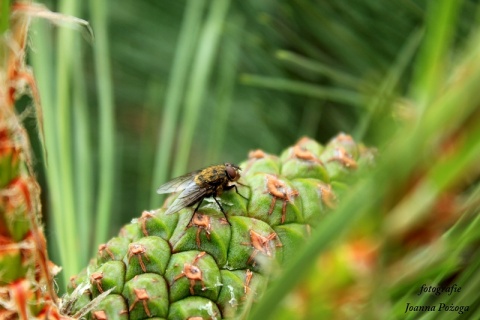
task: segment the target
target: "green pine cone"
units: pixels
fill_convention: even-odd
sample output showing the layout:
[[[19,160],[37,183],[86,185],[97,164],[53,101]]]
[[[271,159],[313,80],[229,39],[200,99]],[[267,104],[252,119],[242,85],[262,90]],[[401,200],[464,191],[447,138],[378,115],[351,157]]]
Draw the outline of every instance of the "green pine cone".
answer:
[[[225,192],[218,198],[228,217],[228,222],[214,199],[206,198],[196,214],[192,217],[195,206],[185,208],[174,214],[165,215],[165,211],[178,195],[172,195],[161,209],[143,212],[140,218],[122,228],[119,235],[99,247],[98,254],[85,271],[73,278],[69,287],[71,309],[69,315],[80,314],[83,307],[97,297],[102,296],[86,316],[90,319],[218,319],[235,317],[247,313],[251,305],[260,298],[266,286],[283,264],[294,256],[296,251],[307,241],[311,227],[315,227],[336,205],[338,198],[347,187],[346,181],[358,167],[372,161],[372,151],[356,143],[349,135],[340,134],[324,146],[308,138],[303,138],[282,153],[280,157],[267,154],[259,150],[251,152],[248,160],[241,164],[241,179],[237,182],[238,194],[234,189]]]

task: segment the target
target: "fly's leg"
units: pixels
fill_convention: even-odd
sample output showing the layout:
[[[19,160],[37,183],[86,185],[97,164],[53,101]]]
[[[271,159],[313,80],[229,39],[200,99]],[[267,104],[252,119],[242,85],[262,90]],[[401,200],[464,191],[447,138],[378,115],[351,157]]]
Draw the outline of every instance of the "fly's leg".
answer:
[[[219,202],[214,195],[213,198],[217,204],[220,208],[226,219],[229,225],[231,226],[231,225],[225,212],[223,208]]]
[[[236,185],[233,185],[235,189],[236,193],[246,200],[249,200],[247,198],[240,193],[239,194],[238,189]],[[240,184],[244,186],[246,185]]]
[[[237,187],[236,184],[231,185],[223,188],[225,189],[223,190],[229,190],[233,188],[235,188],[236,193],[246,200],[248,200],[247,198],[240,193],[239,192]],[[238,182],[237,183],[243,186],[247,186]]]
[[[201,198],[192,215],[190,221],[189,219],[189,223],[187,224],[187,228],[190,225],[196,212],[197,212],[204,199],[204,198],[205,197]]]

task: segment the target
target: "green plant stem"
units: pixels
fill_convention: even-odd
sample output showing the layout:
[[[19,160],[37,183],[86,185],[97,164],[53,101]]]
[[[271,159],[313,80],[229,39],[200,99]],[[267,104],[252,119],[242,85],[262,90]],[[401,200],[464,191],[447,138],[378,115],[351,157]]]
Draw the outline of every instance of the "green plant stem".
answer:
[[[85,86],[85,67],[82,57],[73,65],[73,92],[72,99],[74,123],[73,126],[75,147],[74,152],[74,166],[75,168],[74,177],[76,201],[76,207],[79,239],[90,239],[91,229],[93,218],[92,210],[94,183],[93,174],[94,170],[91,156],[92,152],[92,146],[90,140],[90,116],[88,111],[87,98],[87,90]],[[87,248],[90,241],[84,241],[83,244],[86,248],[82,248],[78,253],[81,265],[86,265],[91,252]],[[82,44],[81,39],[77,36],[75,43],[75,49],[80,53]]]
[[[312,97],[329,100],[357,107],[362,107],[363,105],[361,95],[353,91],[342,89],[325,87],[314,84],[280,78],[274,78],[249,74],[245,74],[241,76],[241,80],[244,84],[254,86],[289,92],[291,93],[300,94]]]
[[[223,39],[224,43],[219,61],[220,73],[218,78],[217,97],[213,110],[212,118],[213,118],[208,145],[209,150],[206,154],[205,164],[218,162],[220,151],[227,135],[227,125],[229,122],[229,118],[234,90],[237,78],[237,68],[240,54],[241,32],[244,26],[244,20],[236,16],[236,19],[232,19],[232,31],[229,35]]]
[[[61,181],[59,169],[59,154],[56,129],[56,120],[57,114],[55,107],[53,88],[52,83],[55,83],[54,68],[52,63],[53,49],[53,42],[46,22],[42,20],[34,21],[33,28],[36,32],[33,33],[33,46],[36,50],[31,55],[31,59],[34,70],[37,83],[42,101],[42,107],[44,116],[45,138],[46,148],[41,150],[48,150],[48,153],[43,155],[47,181],[49,188],[49,202],[52,209],[52,214],[49,218],[55,227],[56,232],[50,236],[50,242],[56,250],[53,251],[52,259],[56,260],[58,264],[63,264],[68,258],[68,249],[65,244],[66,235],[64,226],[66,217],[62,213],[63,207],[61,193]],[[61,276],[64,284],[68,281],[68,277],[64,271]]]
[[[54,213],[64,217],[62,228],[64,237],[62,241],[66,248],[66,258],[63,262],[65,277],[69,277],[79,271],[81,267],[78,252],[81,248],[77,246],[79,238],[76,225],[73,170],[71,126],[72,128],[71,98],[70,94],[73,57],[73,30],[66,28],[58,28],[58,39],[56,56],[58,64],[56,79],[57,86],[56,91],[56,108],[57,112],[56,123],[56,134],[59,147],[57,151],[59,166],[52,170],[60,170],[60,191],[56,196],[62,199],[62,210]],[[75,14],[75,1],[69,0],[60,1],[59,7],[59,11],[65,14]]]
[[[380,110],[380,108],[391,105],[394,103],[393,99],[402,76],[411,62],[417,50],[423,35],[423,31],[416,30],[409,38],[398,55],[397,59],[396,59],[385,78],[381,83],[380,87],[367,108],[369,111],[361,120],[357,126],[353,135],[355,139],[361,141],[365,135],[372,122],[374,115],[381,111],[390,111],[390,109],[384,110]]]
[[[159,128],[158,142],[151,189],[154,190],[162,183],[166,182],[171,177],[168,173],[176,134],[180,112],[180,106],[185,90],[185,85],[195,46],[197,42],[198,32],[200,28],[202,15],[205,5],[205,0],[190,0],[186,6],[185,12],[178,42],[175,52],[175,56],[166,95],[165,108],[162,115],[162,121]],[[150,204],[152,208],[156,207],[161,204],[162,198],[155,194],[151,199]]]
[[[288,62],[295,66],[300,67],[303,69],[323,75],[330,79],[335,81],[342,85],[357,89],[364,85],[358,78],[342,72],[334,68],[330,67],[311,59],[309,59],[293,52],[285,51],[286,50],[281,50],[276,53],[276,57],[280,60]]]
[[[199,46],[194,62],[186,98],[184,116],[180,126],[178,145],[178,152],[173,170],[175,176],[185,173],[190,155],[195,129],[198,123],[200,112],[208,86],[207,86],[210,74],[211,74],[218,44],[225,18],[227,14],[230,0],[215,0],[211,2],[210,11],[200,37]]]
[[[419,56],[419,60],[416,68],[412,93],[413,97],[417,104],[420,113],[424,112],[426,107],[434,96],[439,92],[442,79],[444,79],[444,68],[451,43],[452,43],[455,32],[456,21],[460,6],[462,1],[440,0],[436,1],[429,1],[428,6],[425,39]]]
[[[109,223],[112,211],[112,207],[114,180],[115,160],[114,154],[115,148],[113,91],[111,77],[109,45],[107,28],[108,24],[107,5],[106,1],[100,1],[90,0],[90,11],[92,19],[92,24],[95,31],[96,38],[94,46],[94,56],[98,89],[99,103],[99,113],[100,117],[99,128],[100,139],[99,146],[99,155],[100,159],[99,168],[99,181],[98,200],[96,214],[95,231],[93,245],[95,251],[98,244],[106,241],[110,223]]]
[[[2,0],[0,3],[0,35],[4,35],[2,34],[7,30],[8,30],[10,23],[10,9],[11,3],[10,5],[10,0]],[[0,58],[4,59],[3,54],[4,47],[2,44],[2,51],[0,57]]]

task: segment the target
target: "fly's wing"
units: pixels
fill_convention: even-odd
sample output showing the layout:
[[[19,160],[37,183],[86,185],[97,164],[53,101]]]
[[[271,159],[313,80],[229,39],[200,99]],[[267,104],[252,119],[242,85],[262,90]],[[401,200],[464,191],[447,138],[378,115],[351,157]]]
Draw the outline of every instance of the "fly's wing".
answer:
[[[200,171],[195,171],[176,178],[162,185],[157,189],[157,193],[160,194],[171,193],[180,191],[185,189],[193,182],[194,178]]]
[[[165,213],[166,214],[172,214],[199,201],[204,197],[206,193],[206,189],[200,187],[193,181],[191,181],[175,200],[169,207]]]

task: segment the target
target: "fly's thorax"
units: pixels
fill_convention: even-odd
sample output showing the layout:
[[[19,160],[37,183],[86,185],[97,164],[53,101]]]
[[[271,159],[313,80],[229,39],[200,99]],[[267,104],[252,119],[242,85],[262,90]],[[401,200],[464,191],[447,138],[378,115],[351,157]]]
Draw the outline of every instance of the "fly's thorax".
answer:
[[[198,186],[203,187],[203,186],[205,183],[205,182],[202,176],[201,177],[201,173],[200,173],[194,177],[194,181]]]
[[[218,165],[212,166],[206,168],[199,172],[199,174],[195,176],[194,181],[197,185],[203,188],[206,188],[214,186],[220,186],[228,183],[228,179],[226,173],[224,165]]]

